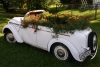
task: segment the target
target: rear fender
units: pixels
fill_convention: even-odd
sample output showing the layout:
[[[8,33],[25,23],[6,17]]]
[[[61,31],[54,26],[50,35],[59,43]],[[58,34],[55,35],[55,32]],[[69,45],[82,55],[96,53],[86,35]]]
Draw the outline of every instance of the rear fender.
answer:
[[[58,42],[64,44],[70,51],[75,60],[82,62],[84,60],[80,60],[79,56],[80,54],[78,50],[68,41],[62,38],[59,38],[55,39],[50,40],[49,44],[48,42],[48,50],[50,53],[51,46],[56,44],[53,44]]]
[[[13,25],[9,24],[7,25],[5,25],[2,30],[2,33],[4,33],[8,30],[7,29],[11,31],[12,32],[14,36],[17,41],[17,42],[22,43],[23,43],[23,41],[18,31]]]

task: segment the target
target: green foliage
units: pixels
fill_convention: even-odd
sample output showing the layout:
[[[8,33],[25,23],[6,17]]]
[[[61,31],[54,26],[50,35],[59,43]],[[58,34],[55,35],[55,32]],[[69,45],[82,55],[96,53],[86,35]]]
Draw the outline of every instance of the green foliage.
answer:
[[[82,3],[81,0],[61,0],[59,1],[63,4],[71,4],[69,3],[76,4],[81,4]],[[93,0],[85,0],[89,3],[87,4],[92,4],[93,2]]]
[[[42,9],[48,9],[48,7],[49,5],[62,3],[63,4],[71,4],[69,3],[75,4],[79,4],[82,2],[79,0],[4,0],[5,3],[9,4],[9,7],[7,8],[12,8],[17,9],[18,8],[23,9],[27,9],[29,12],[29,10]],[[92,4],[92,0],[87,0],[89,4]]]
[[[6,3],[9,3],[9,7],[17,7],[22,8],[25,2],[25,0],[5,0]]]
[[[59,3],[59,0],[31,0],[31,2],[29,1],[27,1],[27,6],[28,10],[39,9],[45,9],[46,7],[46,10],[48,6],[52,4],[56,4]]]
[[[81,2],[81,0],[61,0],[59,1],[63,4],[77,4],[75,3],[80,4]]]
[[[17,8],[31,10],[40,9],[44,9],[48,7],[48,5],[55,4],[59,3],[61,1],[57,0],[4,0],[5,3],[9,4],[9,7],[7,8],[11,8],[14,7],[16,9]]]
[[[60,1],[62,4],[66,4],[70,3],[71,0],[60,0]]]

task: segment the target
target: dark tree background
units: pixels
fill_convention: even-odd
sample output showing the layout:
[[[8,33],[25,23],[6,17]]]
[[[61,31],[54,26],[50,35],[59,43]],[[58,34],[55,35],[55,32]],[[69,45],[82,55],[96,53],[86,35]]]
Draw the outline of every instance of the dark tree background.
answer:
[[[69,3],[77,4],[81,4],[81,0],[61,0],[59,1],[63,4],[71,4]],[[87,4],[92,4],[93,0],[85,0],[89,3]]]
[[[77,3],[81,3],[81,0],[61,0],[59,1],[63,4],[69,4],[73,3],[73,4]]]
[[[3,8],[4,8],[6,12],[15,12],[16,9],[25,9],[29,10],[40,9],[44,9],[46,5],[55,4],[59,3],[66,4],[81,4],[81,0],[0,0],[0,2],[3,6]],[[88,2],[88,4],[92,4],[92,0],[87,0]]]
[[[3,7],[6,11],[7,13],[9,11],[8,6],[9,8],[9,2],[5,2],[4,0],[0,0],[0,1],[3,5]]]

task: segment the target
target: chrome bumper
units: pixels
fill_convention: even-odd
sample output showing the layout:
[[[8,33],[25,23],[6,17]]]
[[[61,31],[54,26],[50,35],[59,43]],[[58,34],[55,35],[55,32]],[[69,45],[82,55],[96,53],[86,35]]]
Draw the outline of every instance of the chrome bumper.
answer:
[[[89,56],[91,56],[91,60],[95,58],[95,57],[97,53],[98,47],[98,45],[95,53],[91,53],[91,50],[87,50],[83,53],[79,55],[81,61],[82,59],[83,61]]]
[[[98,48],[98,44],[97,46],[97,49],[95,53],[91,54],[92,58],[91,56],[91,60],[94,59],[95,55],[96,56]]]
[[[91,50],[86,50],[85,52],[79,55],[81,61],[82,59],[84,61],[86,58],[87,57],[91,55]]]

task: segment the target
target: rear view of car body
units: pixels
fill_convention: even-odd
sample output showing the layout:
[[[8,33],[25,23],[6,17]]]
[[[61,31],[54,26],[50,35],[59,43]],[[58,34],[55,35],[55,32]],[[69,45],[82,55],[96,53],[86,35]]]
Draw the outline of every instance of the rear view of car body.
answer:
[[[50,38],[49,39],[51,39],[46,41],[49,41],[45,43],[47,44],[45,45],[40,46],[43,48],[47,48],[43,50],[48,50],[46,51],[50,52],[52,47],[54,44],[55,43],[61,43],[67,47],[71,53],[75,60],[79,61],[80,62],[84,61],[88,56],[92,56],[91,58],[93,59],[96,55],[98,47],[97,42],[97,36],[95,32],[91,32],[93,31],[89,28],[88,28],[84,30],[75,30],[75,32],[73,34],[69,33],[59,34],[57,38],[52,38],[52,35],[56,35],[51,31],[47,31],[48,29],[47,27],[43,27],[41,26],[39,27],[41,31],[45,33],[48,32],[52,34],[50,34]],[[22,43],[26,41],[22,39],[24,38],[21,36],[21,32],[20,30],[22,27],[20,19],[24,17],[16,17],[14,18],[8,22],[8,24],[4,26],[4,27],[2,31],[5,35],[6,31],[10,30],[13,34],[15,38],[17,41],[17,42]],[[46,39],[43,40],[45,40],[49,38],[47,36]],[[31,44],[34,46],[36,45]],[[37,30],[36,34],[38,32]],[[42,36],[41,33],[40,35]],[[38,47],[37,45],[36,47]],[[26,31],[27,33],[27,30]]]

